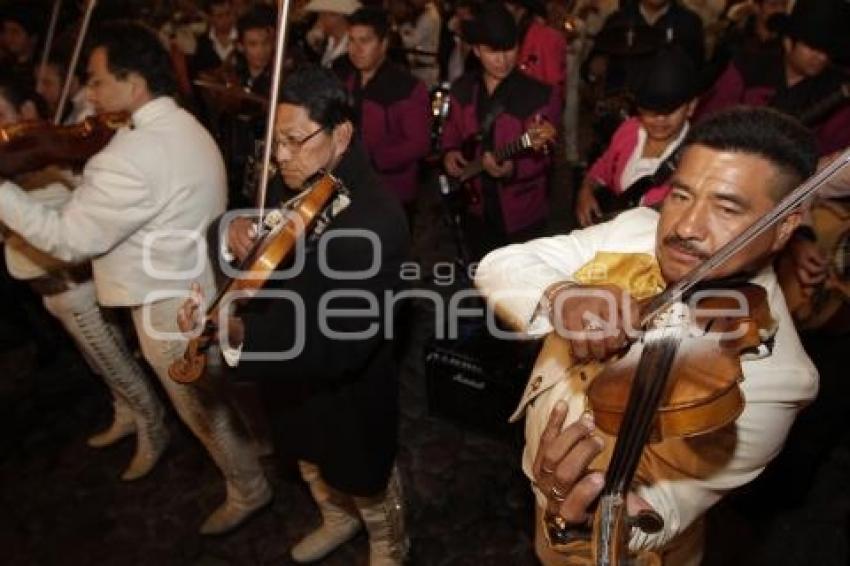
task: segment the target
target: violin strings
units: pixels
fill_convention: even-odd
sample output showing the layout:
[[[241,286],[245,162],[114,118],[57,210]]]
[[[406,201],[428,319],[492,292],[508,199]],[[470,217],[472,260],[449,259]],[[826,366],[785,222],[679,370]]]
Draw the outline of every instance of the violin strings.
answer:
[[[634,474],[650,432],[652,421],[655,417],[682,336],[681,326],[661,328],[646,335],[643,351],[636,372],[623,418],[622,425],[629,424],[627,429],[621,428],[606,478],[605,493],[623,493]]]

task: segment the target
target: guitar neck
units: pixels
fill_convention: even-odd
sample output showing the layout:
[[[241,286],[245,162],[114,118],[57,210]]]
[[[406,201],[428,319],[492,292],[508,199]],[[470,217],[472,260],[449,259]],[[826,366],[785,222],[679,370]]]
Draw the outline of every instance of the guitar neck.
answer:
[[[528,134],[524,133],[519,137],[508,143],[499,147],[494,153],[496,160],[500,162],[511,158],[530,145],[528,141]],[[484,169],[481,156],[467,165],[460,178],[461,183],[466,181],[482,173]]]
[[[836,91],[813,104],[799,113],[798,118],[805,126],[811,127],[832,113],[846,101],[850,98],[850,85],[844,84]]]

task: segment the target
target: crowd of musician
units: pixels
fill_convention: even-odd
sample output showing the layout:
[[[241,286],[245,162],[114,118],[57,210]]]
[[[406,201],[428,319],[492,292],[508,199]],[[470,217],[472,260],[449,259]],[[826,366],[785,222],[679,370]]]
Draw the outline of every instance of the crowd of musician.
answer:
[[[359,0],[317,0],[294,3],[285,69],[308,61],[332,68],[345,83],[358,112],[359,129],[375,167],[412,215],[416,194],[433,180],[427,173],[444,172],[455,178],[477,151],[492,152],[523,133],[533,117],[543,118],[557,128],[566,162],[585,175],[574,200],[577,223],[586,226],[605,215],[604,208],[661,202],[664,174],[691,121],[736,104],[769,105],[795,116],[817,131],[823,156],[847,146],[850,115],[839,99],[831,108],[820,103],[841,92],[846,80],[848,41],[830,27],[847,15],[837,3],[835,17],[822,10],[787,19],[792,2],[775,0],[736,2],[713,1],[667,2],[563,1],[521,0],[500,3],[500,8],[466,0],[442,4],[412,0],[360,4]],[[253,203],[254,182],[267,110],[277,13],[273,3],[253,1],[161,2],[102,3],[99,18],[136,16],[157,29],[173,56],[182,103],[196,114],[217,139],[227,161],[230,207]],[[506,163],[534,170],[519,175],[536,183],[495,180],[518,175],[484,157],[484,174],[465,183],[471,220],[476,258],[499,242],[527,239],[542,232],[552,191],[567,190],[551,186],[553,157],[526,154]],[[26,1],[6,8],[3,27],[4,74],[35,89],[50,116],[57,106],[78,25],[72,7],[65,8],[46,66],[39,63],[50,8]],[[90,112],[84,96],[85,69],[81,64],[74,71],[63,123],[77,123]],[[483,65],[489,100],[479,100],[471,91]],[[489,129],[463,123],[463,106],[468,106]],[[484,36],[476,38],[476,18],[481,19]],[[517,131],[507,125],[513,117],[523,125]],[[513,102],[507,107],[492,104],[496,98]],[[501,185],[499,192],[482,188],[495,182]],[[657,190],[644,195],[647,183]]]
[[[850,3],[837,0],[435,0],[292,0],[281,80],[305,68],[330,70],[345,93],[354,141],[365,153],[365,163],[353,162],[349,148],[337,164],[356,179],[371,179],[372,169],[381,188],[402,210],[415,242],[422,202],[443,201],[440,229],[453,234],[461,263],[475,263],[497,249],[550,235],[552,225],[590,227],[635,207],[659,208],[668,196],[682,145],[698,125],[738,105],[773,108],[814,134],[821,166],[850,146]],[[226,177],[226,202],[185,202],[208,222],[226,210],[254,206],[264,166],[265,138],[272,102],[280,2],[253,0],[100,0],[91,14],[93,31],[132,19],[156,34],[170,66],[175,100],[209,132],[216,145],[185,157],[213,161],[195,164],[214,178],[220,151]],[[0,129],[28,119],[74,125],[109,108],[109,100],[90,94],[99,87],[99,71],[123,78],[112,66],[98,67],[97,48],[105,45],[113,63],[121,37],[83,43],[78,64],[74,57],[81,29],[87,27],[87,1],[64,2],[52,21],[53,2],[0,1]],[[21,297],[33,289],[94,362],[114,366],[104,377],[114,397],[115,421],[109,430],[88,440],[94,446],[107,445],[135,431],[143,442],[123,478],[140,478],[153,467],[167,443],[162,407],[123,342],[101,338],[115,329],[102,319],[98,305],[105,306],[99,281],[97,302],[88,263],[69,265],[81,256],[48,243],[45,256],[33,258],[19,234],[5,233],[8,264],[2,285],[7,296]],[[173,404],[219,466],[228,484],[228,500],[203,524],[202,533],[225,533],[270,501],[271,492],[248,441],[233,434],[229,415],[205,409],[199,395],[184,395],[175,384],[165,386]],[[818,240],[818,218],[839,206],[849,185],[820,196],[821,213],[811,215],[794,233],[780,264],[789,306],[802,329],[844,318],[843,298],[827,320],[803,299],[833,274]],[[372,540],[373,564],[400,563],[404,535],[392,532],[393,516],[376,512],[376,506],[396,505],[394,449],[377,448],[382,461],[364,472],[366,488],[338,480],[334,487],[351,496]],[[319,475],[329,472],[296,457],[322,512],[326,530],[293,552],[299,562],[318,559],[359,529],[336,505]],[[26,189],[55,187],[40,197],[45,206],[63,206],[80,178],[64,170],[16,175],[16,183]],[[315,121],[321,127],[270,151],[298,151],[312,138],[349,121]],[[145,357],[159,374],[168,364],[147,351],[153,343],[140,336]],[[286,96],[297,107],[310,108],[295,84]],[[553,218],[555,202],[569,202],[567,217]],[[86,255],[115,254],[92,243]],[[109,382],[109,373],[124,375],[125,383]],[[130,229],[112,240],[121,249]],[[82,183],[92,183],[96,173],[87,168]],[[272,162],[272,185],[282,183]],[[409,234],[395,235],[400,250]],[[373,406],[396,401],[391,393]],[[178,301],[168,305],[176,321]],[[186,135],[187,146],[201,139]]]

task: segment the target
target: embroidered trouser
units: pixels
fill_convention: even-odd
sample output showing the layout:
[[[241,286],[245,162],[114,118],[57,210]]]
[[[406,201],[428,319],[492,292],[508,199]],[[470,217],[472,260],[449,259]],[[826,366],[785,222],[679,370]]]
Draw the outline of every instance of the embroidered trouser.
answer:
[[[184,300],[181,296],[131,308],[131,313],[144,357],[152,367],[180,417],[204,446],[225,477],[228,485],[228,497],[250,499],[269,488],[258,458],[254,443],[248,439],[245,427],[237,417],[231,405],[211,386],[177,383],[169,377],[168,370],[173,361],[183,355],[187,342],[180,334],[176,320],[177,313]]]
[[[86,281],[60,293],[44,296],[43,301],[47,310],[58,319],[77,344],[80,350],[94,372],[100,375],[112,394],[116,412],[120,412],[125,407],[130,409],[136,418],[136,427],[148,433],[163,426],[164,409],[143,370],[131,354],[119,329],[105,317],[96,300],[95,287],[92,281]]]

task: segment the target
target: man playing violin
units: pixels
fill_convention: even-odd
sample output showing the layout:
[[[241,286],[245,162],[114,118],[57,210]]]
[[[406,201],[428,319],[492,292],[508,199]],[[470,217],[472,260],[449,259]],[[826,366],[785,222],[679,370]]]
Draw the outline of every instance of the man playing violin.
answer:
[[[333,201],[325,228],[307,234],[291,265],[271,274],[264,290],[287,296],[261,296],[248,303],[230,322],[223,352],[238,377],[258,379],[273,427],[277,453],[288,463],[296,463],[320,511],[323,523],[292,548],[291,556],[297,563],[320,560],[365,527],[369,535],[371,565],[401,564],[406,550],[399,476],[395,466],[398,421],[397,372],[392,337],[395,301],[386,296],[401,286],[400,269],[407,256],[409,234],[399,201],[383,188],[355,134],[347,92],[330,69],[306,65],[288,76],[283,84],[275,117],[275,156],[283,183],[274,184],[266,202],[271,209],[306,190],[318,172],[329,171],[348,188],[348,196]],[[241,216],[218,225],[228,251],[242,261],[257,243],[253,217]],[[178,316],[182,330],[189,332],[196,324],[200,297],[186,303]]]
[[[178,309],[189,280],[198,279],[209,293],[214,285],[212,271],[206,258],[203,236],[209,223],[225,208],[225,179],[221,156],[208,132],[171,98],[175,85],[168,56],[156,35],[142,26],[131,24],[107,25],[95,39],[88,63],[88,97],[98,113],[129,113],[130,125],[119,130],[108,144],[85,164],[82,181],[65,204],[57,208],[47,207],[10,182],[0,184],[0,220],[39,250],[66,262],[91,261],[98,302],[103,306],[129,308],[144,356],[156,373],[181,418],[203,444],[227,480],[227,500],[202,524],[201,533],[211,534],[229,531],[271,500],[271,491],[252,444],[237,434],[235,416],[229,405],[209,391],[177,384],[167,376],[172,361],[182,355],[186,342],[179,333],[173,314]],[[124,479],[136,479],[150,472],[169,443],[162,410],[134,416],[125,426],[139,435],[135,458]]]
[[[499,249],[483,259],[475,281],[495,309],[526,334],[543,337],[555,328],[579,362],[608,361],[631,341],[632,321],[638,320],[638,300],[653,296],[670,284],[678,281],[776,205],[777,201],[815,171],[816,149],[812,136],[797,123],[772,110],[744,108],[723,112],[695,127],[684,142],[680,163],[659,213],[644,207],[625,212],[612,221],[572,233]],[[691,440],[669,439],[645,447],[637,475],[639,481],[628,494],[628,511],[653,510],[664,520],[662,529],[652,535],[633,529],[630,548],[657,552],[666,564],[698,564],[702,553],[701,516],[727,492],[754,479],[779,451],[799,410],[817,394],[817,372],[802,348],[771,265],[772,257],[783,247],[799,223],[799,212],[792,213],[711,274],[710,279],[745,279],[765,289],[776,331],[752,357],[742,358],[744,409],[733,425]],[[533,483],[537,504],[536,552],[544,564],[573,564],[581,548],[547,544],[552,524],[574,528],[586,527],[593,514],[593,503],[603,487],[604,454],[609,455],[614,440],[597,429],[586,404],[586,372],[567,370],[545,345],[514,418],[526,414],[526,443],[522,467]]]

